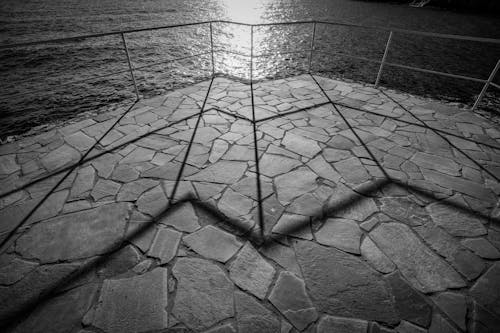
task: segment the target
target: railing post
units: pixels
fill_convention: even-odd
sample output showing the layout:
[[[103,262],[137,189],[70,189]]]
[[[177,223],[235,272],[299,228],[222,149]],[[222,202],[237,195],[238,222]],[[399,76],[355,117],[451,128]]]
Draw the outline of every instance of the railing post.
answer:
[[[383,69],[388,53],[392,38],[393,32],[394,31],[390,31],[390,32],[386,45],[384,53],[379,69],[376,80],[375,85],[375,87],[378,87],[382,74]]]
[[[493,80],[500,67],[500,59],[499,59],[496,64],[488,79],[482,89],[472,108],[472,111],[475,111],[479,105],[485,94],[488,87]]]
[[[214,55],[213,35],[213,33],[212,22],[209,23],[210,31],[210,37],[211,53],[212,71],[212,76],[216,75],[215,74],[215,70]]]
[[[133,68],[131,63],[130,56],[128,50],[128,49],[124,35],[123,31],[121,34],[121,35],[124,48],[125,52],[126,52],[127,60],[130,72],[132,78],[135,91],[137,100],[141,99],[140,98],[139,93],[136,82],[135,77],[133,72]]]
[[[314,46],[315,48],[315,44],[316,26],[316,20],[313,24],[313,30],[311,42],[310,47],[309,63],[308,70],[309,74],[311,71],[312,61]]]
[[[254,81],[253,80],[253,45],[254,31],[254,27],[252,24],[251,29],[251,36],[250,55],[250,82]]]

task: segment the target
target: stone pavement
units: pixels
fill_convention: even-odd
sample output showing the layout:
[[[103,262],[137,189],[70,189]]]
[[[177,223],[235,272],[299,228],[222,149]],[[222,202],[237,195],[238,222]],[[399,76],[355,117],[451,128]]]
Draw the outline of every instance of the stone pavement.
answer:
[[[474,114],[439,102],[357,84],[306,75],[254,84],[254,110],[249,85],[219,78],[137,103],[129,110],[119,110],[0,147],[0,240],[0,323],[6,332],[385,332],[498,332],[500,328],[500,209],[498,205],[500,166],[500,132],[494,125]]]

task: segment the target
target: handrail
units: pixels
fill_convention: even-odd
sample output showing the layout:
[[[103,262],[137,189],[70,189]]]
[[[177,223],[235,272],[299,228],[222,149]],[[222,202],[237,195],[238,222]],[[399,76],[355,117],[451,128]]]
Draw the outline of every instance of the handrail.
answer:
[[[384,66],[389,66],[458,79],[462,79],[485,84],[471,110],[475,110],[484,96],[487,89],[490,85],[496,88],[500,88],[493,80],[500,66],[500,59],[490,74],[488,79],[483,79],[438,71],[390,62],[387,59],[392,38],[394,33],[399,33],[441,38],[487,43],[500,44],[500,39],[437,33],[385,27],[371,26],[339,22],[310,20],[253,24],[241,22],[236,22],[225,20],[211,20],[198,22],[151,27],[94,34],[47,40],[0,45],[0,50],[4,49],[74,41],[80,41],[85,39],[112,36],[120,36],[126,56],[128,67],[134,87],[136,98],[140,98],[133,70],[138,70],[158,64],[176,61],[211,53],[212,71],[212,76],[216,75],[214,53],[228,53],[250,58],[252,64],[254,59],[267,57],[276,53],[269,53],[253,54],[253,35],[256,27],[261,27],[306,24],[312,24],[313,28],[311,44],[309,49],[294,51],[283,50],[282,54],[302,53],[309,52],[309,65],[308,72],[311,72],[312,59],[315,52],[323,54],[336,55],[380,64],[374,86],[378,86],[382,77]],[[133,67],[127,46],[125,35],[134,33],[191,26],[209,25],[210,50],[187,57],[183,57],[137,67]],[[327,52],[316,49],[315,43],[316,35],[316,28],[318,24],[343,26],[389,32],[389,37],[386,43],[384,54],[381,60],[377,60],[354,55],[331,51]],[[240,25],[250,27],[251,35],[250,55],[236,51],[214,48],[213,33],[213,27],[215,23]],[[0,100],[17,96],[24,95],[21,93],[0,97]],[[104,76],[109,76],[127,72],[122,70]],[[100,78],[97,76],[84,81]],[[60,84],[66,85],[72,82]]]
[[[76,41],[84,39],[102,37],[125,34],[174,28],[198,25],[221,23],[241,25],[250,27],[287,25],[308,24],[318,24],[335,25],[370,29],[388,32],[392,31],[394,32],[441,38],[489,43],[500,44],[500,39],[483,37],[479,37],[463,35],[438,33],[404,29],[375,26],[370,26],[340,22],[311,20],[300,21],[260,23],[254,24],[224,20],[212,20],[210,21],[203,21],[180,24],[168,25],[117,31],[101,33],[75,36],[37,41],[16,43],[0,45],[0,49],[21,47],[72,41]]]

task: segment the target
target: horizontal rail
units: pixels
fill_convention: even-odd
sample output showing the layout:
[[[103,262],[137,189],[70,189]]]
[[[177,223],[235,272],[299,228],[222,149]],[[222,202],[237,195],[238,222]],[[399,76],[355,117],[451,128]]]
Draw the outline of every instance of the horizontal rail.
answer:
[[[328,52],[316,50],[314,51],[317,53],[328,55],[334,55],[346,57],[364,61],[380,64],[381,62],[380,60],[372,59],[364,57],[348,54],[340,52]]]
[[[427,73],[444,76],[447,77],[460,79],[472,81],[474,82],[485,83],[487,80],[476,78],[460,75],[443,72],[426,69],[410,66],[394,63],[388,62],[384,63],[389,66],[406,69],[422,72]]]
[[[490,82],[490,85],[498,89],[500,89],[500,85],[496,84],[497,83]]]
[[[204,52],[193,55],[178,58],[170,59],[169,59],[153,63],[141,66],[135,67],[133,67],[133,70],[141,70],[145,68],[151,67],[159,65],[187,59],[194,58],[204,55],[208,54],[211,52],[209,51],[205,52]]]
[[[4,49],[28,46],[74,41],[78,41],[84,39],[101,37],[150,31],[190,26],[219,23],[233,24],[246,26],[250,27],[290,25],[307,24],[311,24],[315,23],[319,24],[343,26],[368,29],[388,32],[391,31],[401,33],[417,35],[450,39],[500,44],[500,39],[450,34],[437,33],[403,29],[382,27],[378,26],[368,26],[356,24],[328,21],[316,21],[312,20],[283,22],[276,22],[253,24],[223,20],[214,20],[210,21],[204,21],[180,24],[159,26],[154,27],[125,30],[102,33],[76,36],[70,37],[37,41],[0,45],[0,49]]]

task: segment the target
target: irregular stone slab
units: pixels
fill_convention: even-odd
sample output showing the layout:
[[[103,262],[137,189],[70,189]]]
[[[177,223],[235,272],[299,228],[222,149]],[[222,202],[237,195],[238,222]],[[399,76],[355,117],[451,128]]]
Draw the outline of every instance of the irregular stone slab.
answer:
[[[6,155],[0,156],[0,174],[3,175],[8,175],[17,171],[21,169],[21,168],[16,162],[16,155],[14,154],[9,154],[11,155]]]
[[[0,285],[11,285],[17,282],[30,272],[34,270],[38,265],[37,263],[31,262],[16,258],[12,258],[14,259],[4,266],[0,267]]]
[[[231,323],[230,323],[216,327],[213,328],[203,332],[206,333],[236,333],[236,331]]]
[[[186,202],[179,207],[175,207],[165,216],[158,223],[171,226],[178,230],[191,233],[197,230],[201,227],[198,222],[198,218],[191,203],[190,202]]]
[[[280,328],[280,323],[274,314],[263,306],[250,296],[240,291],[236,291],[234,296],[238,329],[239,332],[252,333],[272,333],[279,332]]]
[[[76,330],[81,326],[81,319],[90,307],[96,292],[99,287],[93,283],[88,285],[72,290],[62,295],[52,299],[40,306],[33,312],[19,325],[11,332],[22,333],[26,332],[35,333],[43,333],[47,332],[60,333],[64,333]]]
[[[96,141],[94,140],[96,139],[91,138],[80,131],[77,132],[71,135],[65,137],[65,141],[70,145],[83,153],[93,146]]]
[[[460,331],[456,329],[449,323],[440,315],[440,314],[436,313],[433,316],[431,325],[429,328],[428,333],[459,333]]]
[[[109,333],[134,332],[144,332],[154,330],[160,330],[168,327],[168,315],[166,310],[168,298],[168,282],[167,269],[159,267],[150,272],[129,278],[114,280],[105,280],[102,287],[101,292],[92,323],[95,326]]]
[[[275,178],[275,183],[278,199],[284,205],[292,201],[293,199],[313,190],[317,187],[316,180],[318,177],[317,175],[306,168],[300,168],[300,169],[293,171],[286,173],[288,174],[281,175]]]
[[[453,176],[459,176],[460,174],[459,169],[460,171],[461,166],[454,161],[450,159],[436,155],[426,153],[422,152],[418,152],[409,160],[411,161],[420,167],[435,170],[440,172],[446,174]]]
[[[318,314],[306,292],[304,281],[300,279],[295,275],[289,272],[284,271],[281,272],[269,297],[269,301],[300,331],[306,328],[309,324],[317,319]]]
[[[479,236],[487,234],[487,231],[480,219],[472,214],[466,213],[459,209],[445,203],[441,203],[437,202],[426,207],[431,216],[433,221],[444,229],[453,236],[470,237]]]
[[[418,205],[414,202],[410,200],[405,198],[393,197],[385,197],[380,199],[381,203],[381,211],[391,217],[397,220],[407,224],[411,226],[419,226],[425,224],[430,221],[430,217],[426,210]]]
[[[179,258],[173,269],[173,274],[178,282],[175,304],[172,310],[173,315],[191,329],[196,330],[205,329],[221,321],[234,315],[233,300],[233,291],[234,287],[221,268],[213,264],[206,260],[195,258]]]
[[[151,216],[156,216],[161,213],[165,211],[168,207],[169,202],[161,186],[157,186],[144,193],[140,196],[136,203],[139,210],[143,213],[148,214]]]
[[[111,177],[111,179],[124,183],[127,183],[135,180],[139,177],[140,173],[134,166],[127,164],[119,164],[113,171]]]
[[[425,298],[407,284],[397,272],[387,275],[385,278],[390,286],[396,301],[396,308],[401,318],[423,327],[428,327],[431,319],[432,311],[432,306],[426,302]]]
[[[165,264],[169,262],[175,257],[177,250],[179,244],[182,236],[182,233],[166,228],[159,228],[153,240],[150,248],[147,254],[150,256],[160,259],[160,263],[161,265]]]
[[[395,270],[396,267],[390,260],[375,244],[369,237],[365,237],[361,245],[360,251],[362,256],[377,270],[382,273],[389,273]]]
[[[97,269],[97,273],[102,277],[113,277],[126,272],[133,267],[141,260],[139,252],[136,248],[131,245],[128,245],[113,254],[107,256],[105,261],[100,264]]]
[[[341,175],[328,163],[325,160],[320,154],[306,164],[319,176],[325,179],[333,182],[337,182],[341,179]]]
[[[105,253],[113,246],[122,240],[125,231],[126,223],[129,213],[129,205],[122,203],[104,205],[93,209],[60,216],[35,225],[18,239],[16,243],[16,251],[26,258],[35,258],[44,263],[85,258]]]
[[[426,293],[444,290],[450,288],[457,288],[464,287],[466,284],[456,271],[424,245],[407,226],[399,223],[385,223],[378,226],[370,232],[370,237],[377,245],[396,265],[400,270],[403,275],[416,289]]]
[[[282,144],[289,150],[298,154],[304,156],[311,158],[319,152],[321,151],[321,149],[316,141],[288,132],[287,132],[282,140]]]
[[[236,258],[229,266],[229,274],[231,279],[241,288],[248,291],[262,300],[266,295],[269,287],[273,279],[275,271],[274,267],[264,260],[256,250],[248,243],[246,243],[236,257]]]
[[[158,181],[147,179],[140,179],[135,181],[124,184],[121,188],[117,196],[117,201],[135,201],[143,193],[147,190],[152,188],[158,185]]]
[[[298,265],[293,248],[282,245],[276,242],[272,242],[263,246],[259,250],[262,254],[276,262],[286,270],[296,274],[297,276],[301,277],[300,267]]]
[[[295,159],[290,158],[279,155],[269,154],[264,154],[259,161],[260,170],[261,174],[266,175],[264,176],[272,177],[289,172],[289,171],[298,166],[302,164],[301,162]]]
[[[26,223],[32,223],[50,218],[57,216],[62,209],[68,196],[69,192],[67,189],[62,191],[56,192],[50,195],[35,211],[29,218]]]
[[[304,241],[296,241],[295,246],[296,255],[310,294],[318,310],[323,313],[383,322],[393,325],[400,321],[396,311],[393,296],[380,275],[373,270],[363,261],[357,257],[332,248],[324,247],[312,242]]]
[[[312,235],[310,225],[310,218],[305,216],[299,215],[290,214],[284,213],[272,229],[272,233],[275,233],[283,235],[287,235],[299,238],[311,240],[313,238]]]
[[[335,168],[342,176],[347,182],[355,184],[359,184],[367,181],[371,179],[371,177],[366,170],[358,158],[352,157],[345,160],[334,163]]]
[[[317,333],[329,333],[333,332],[338,333],[366,333],[368,329],[368,322],[364,320],[357,319],[351,318],[344,318],[326,315],[320,319],[317,328]]]
[[[76,150],[68,145],[66,144],[52,151],[46,155],[41,159],[41,162],[46,169],[50,172],[60,168],[74,162],[78,161],[80,157],[80,153]]]
[[[231,217],[240,216],[248,214],[254,205],[254,201],[248,197],[238,193],[229,188],[224,193],[219,201],[217,206],[221,212],[227,216]]]
[[[76,178],[71,189],[70,195],[69,199],[74,199],[83,198],[85,193],[90,192],[94,186],[96,175],[95,169],[90,165],[78,170]]]
[[[225,153],[227,150],[229,145],[226,141],[218,139],[216,139],[213,143],[211,151],[210,150],[209,161],[210,163],[214,163],[218,161]]]
[[[457,325],[463,330],[466,331],[466,322],[467,306],[466,299],[464,295],[452,292],[445,292],[438,295],[434,298],[434,301],[443,312]],[[434,326],[434,324],[430,327]]]
[[[95,201],[98,201],[103,198],[110,197],[114,197],[118,192],[121,186],[120,184],[110,180],[107,180],[99,179],[92,191],[91,194]]]
[[[360,241],[362,233],[357,223],[352,220],[336,218],[329,218],[324,224],[315,234],[318,243],[325,245],[332,246],[344,251],[356,254],[360,254]]]
[[[322,210],[323,204],[320,200],[310,193],[306,193],[292,202],[287,209],[287,212],[294,213],[302,215],[314,217],[318,217],[322,216]]]
[[[228,260],[240,249],[243,244],[237,240],[235,236],[216,227],[209,225],[189,235],[184,237],[184,241],[188,246],[201,255],[207,258],[213,259],[224,263]]]
[[[490,311],[494,313],[498,316],[500,316],[500,293],[497,292],[500,290],[500,262],[497,262],[492,265],[489,270],[480,277],[470,290],[470,295],[480,304]]]
[[[423,168],[422,173],[425,179],[430,182],[440,186],[447,189],[451,189],[471,196],[480,200],[483,200],[491,202],[495,202],[496,198],[494,194],[487,188],[481,184],[467,180],[463,178],[450,176],[429,170]]]
[[[472,318],[470,328],[471,328],[471,332],[475,333],[484,332],[496,332],[497,328],[500,327],[500,318],[494,315],[475,302],[473,302]]]
[[[375,203],[373,199],[365,197],[358,195],[353,195],[351,200],[345,205],[327,207],[330,211],[332,210],[334,211],[330,214],[334,216],[347,219],[350,219],[361,222],[365,220],[374,213],[378,212],[378,208]]]
[[[131,152],[122,159],[119,163],[136,163],[150,161],[154,156],[156,152],[153,150],[140,147],[137,147]]]
[[[232,184],[238,181],[243,175],[247,168],[247,162],[227,161],[219,161],[195,174],[185,178],[186,180],[195,181],[211,182],[216,183],[228,184]]]
[[[483,238],[478,238],[476,239],[466,239],[462,241],[463,245],[471,250],[478,255],[483,258],[492,259],[500,259],[500,251],[495,248],[490,242]]]
[[[23,310],[27,305],[32,304],[38,300],[41,294],[51,291],[61,286],[61,281],[63,281],[71,274],[78,269],[78,266],[73,264],[57,264],[53,265],[46,265],[40,266],[31,272],[16,284],[5,287],[0,285],[0,322],[6,322],[6,320],[18,312]]]
[[[257,181],[255,176],[250,176],[241,179],[241,180],[231,186],[231,189],[254,200],[258,200],[257,193]],[[261,194],[262,198],[266,198],[270,196],[274,191],[271,182],[260,179],[261,189]]]
[[[396,332],[401,333],[427,333],[427,330],[425,329],[408,322],[403,320],[396,328]]]

